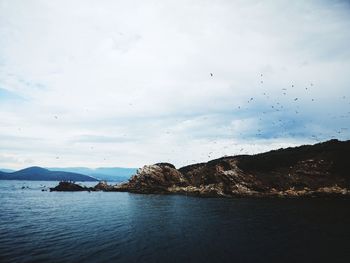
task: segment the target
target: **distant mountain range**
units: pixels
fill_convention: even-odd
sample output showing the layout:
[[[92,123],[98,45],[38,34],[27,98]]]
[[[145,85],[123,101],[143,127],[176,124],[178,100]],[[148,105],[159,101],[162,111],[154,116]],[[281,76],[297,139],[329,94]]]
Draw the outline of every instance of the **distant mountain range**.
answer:
[[[92,169],[83,167],[61,168],[48,168],[34,167],[30,167],[18,171],[14,171],[9,169],[0,169],[0,180],[31,180],[54,181],[60,181],[64,180],[77,181],[96,181],[103,180],[111,182],[124,182],[128,180],[130,176],[136,173],[137,168],[121,168],[117,167],[107,168],[100,168]]]
[[[91,168],[79,167],[71,167],[67,168],[46,168],[52,171],[60,171],[77,173],[82,174],[96,178],[100,180],[110,181],[115,182],[123,182],[127,181],[130,177],[136,173],[137,169],[138,168],[132,168],[110,167],[104,167],[92,169]]]
[[[58,171],[52,171],[39,167],[30,167],[18,171],[12,172],[0,172],[0,180],[16,180],[49,181],[69,181],[67,180],[74,181],[98,181],[98,179],[85,175],[77,173]]]
[[[10,169],[6,169],[0,168],[0,172],[4,172],[9,173],[15,172],[15,170]]]

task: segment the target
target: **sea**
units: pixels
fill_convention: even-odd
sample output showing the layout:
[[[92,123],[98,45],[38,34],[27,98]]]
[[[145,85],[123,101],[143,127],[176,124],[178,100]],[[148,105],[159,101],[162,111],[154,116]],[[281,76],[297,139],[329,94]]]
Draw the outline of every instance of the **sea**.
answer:
[[[59,182],[23,181],[0,181],[0,262],[165,262],[326,262],[350,262],[350,201],[339,199],[294,199],[204,198],[176,195],[150,195],[111,192],[53,192],[45,191]]]

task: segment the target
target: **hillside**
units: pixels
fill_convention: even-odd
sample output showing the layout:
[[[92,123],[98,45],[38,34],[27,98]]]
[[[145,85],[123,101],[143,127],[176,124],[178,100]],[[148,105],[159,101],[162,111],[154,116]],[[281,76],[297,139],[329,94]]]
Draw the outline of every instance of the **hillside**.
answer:
[[[83,175],[78,173],[65,172],[61,171],[52,171],[39,167],[30,167],[14,172],[7,173],[5,172],[0,172],[0,180],[23,180],[46,181],[98,181],[97,179],[90,176]]]
[[[174,193],[207,196],[235,196],[239,197],[248,196],[258,197],[265,196],[301,196],[346,195],[350,194],[350,164],[349,160],[350,152],[350,141],[331,140],[323,143],[276,150],[256,155],[247,155],[224,157],[204,163],[195,164],[176,169],[172,164],[160,163],[143,167],[126,183],[116,187],[116,190],[140,193]]]

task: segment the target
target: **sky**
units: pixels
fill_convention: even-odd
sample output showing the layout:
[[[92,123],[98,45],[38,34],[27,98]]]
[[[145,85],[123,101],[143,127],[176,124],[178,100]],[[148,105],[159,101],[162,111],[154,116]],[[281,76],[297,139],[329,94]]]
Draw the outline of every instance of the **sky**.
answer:
[[[0,167],[14,169],[37,165],[47,167],[136,167],[164,161],[180,166],[206,161],[226,155],[253,154],[279,148],[319,142],[335,138],[342,140],[350,139],[350,1],[249,1],[164,0],[158,1],[66,0],[54,1],[32,0],[0,0]]]

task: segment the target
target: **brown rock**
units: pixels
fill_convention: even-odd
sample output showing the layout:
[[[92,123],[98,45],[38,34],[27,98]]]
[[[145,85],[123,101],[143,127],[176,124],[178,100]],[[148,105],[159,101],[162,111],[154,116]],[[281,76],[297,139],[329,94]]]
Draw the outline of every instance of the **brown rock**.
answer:
[[[50,188],[50,191],[88,191],[92,189],[85,187],[84,187],[74,183],[70,182],[61,181],[60,183],[59,181],[59,185],[53,188]]]

